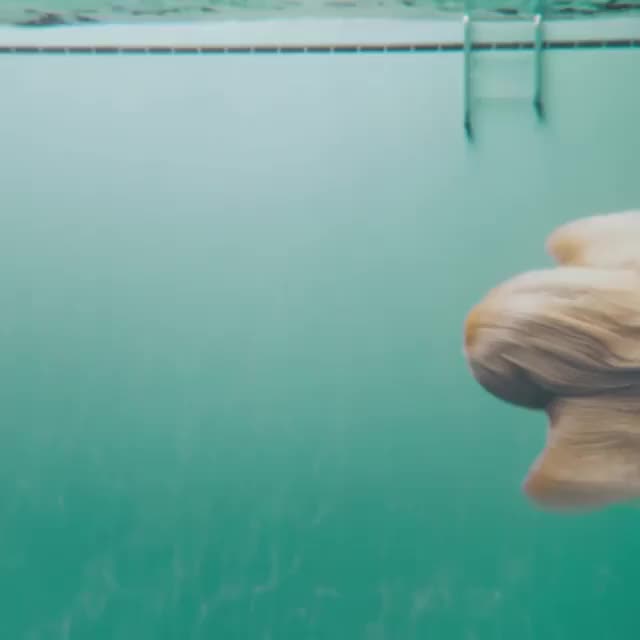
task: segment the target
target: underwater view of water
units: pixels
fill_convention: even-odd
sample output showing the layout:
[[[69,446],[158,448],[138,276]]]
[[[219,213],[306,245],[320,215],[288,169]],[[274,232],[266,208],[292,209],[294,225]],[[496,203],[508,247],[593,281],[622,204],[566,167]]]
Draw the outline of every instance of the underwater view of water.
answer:
[[[465,135],[462,33],[458,23],[431,39],[458,43],[450,51],[412,50],[355,55],[329,51],[298,55],[166,55],[73,53],[74,43],[99,37],[83,27],[67,31],[2,29],[0,71],[4,84],[0,137],[4,151],[0,232],[0,425],[0,637],[12,640],[574,640],[637,638],[638,508],[633,503],[576,515],[545,512],[523,495],[521,481],[545,442],[545,416],[497,401],[473,380],[461,351],[464,315],[492,286],[520,271],[550,265],[543,242],[555,227],[576,217],[640,207],[640,72],[639,23],[629,18],[610,25],[585,22],[583,34],[592,44],[544,51],[544,118],[537,117],[531,102],[534,52],[530,49],[474,52],[473,139]],[[372,41],[342,24],[316,34],[313,22],[269,27],[272,42]],[[136,36],[106,29],[100,42],[149,44],[154,27]],[[384,21],[376,26],[377,42],[391,32],[415,43],[416,36]],[[194,39],[214,46],[224,39],[225,25]],[[178,27],[162,36],[169,47],[186,39]],[[81,7],[51,0],[46,10]],[[250,37],[259,45],[262,26],[257,22]]]
[[[224,19],[314,17],[377,17],[417,19],[451,17],[469,10],[479,17],[493,19],[518,19],[542,10],[547,17],[567,19],[620,15],[637,15],[640,11],[639,0],[223,0],[3,0],[0,9],[0,23],[28,26],[52,26],[68,24],[125,23],[209,22]]]

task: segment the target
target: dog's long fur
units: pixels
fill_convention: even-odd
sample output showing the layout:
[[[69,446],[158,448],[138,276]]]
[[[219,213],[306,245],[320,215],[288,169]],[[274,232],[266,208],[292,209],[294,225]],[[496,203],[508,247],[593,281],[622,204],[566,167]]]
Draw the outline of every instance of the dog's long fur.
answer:
[[[560,266],[519,275],[494,288],[467,316],[464,331],[464,349],[473,375],[484,388],[506,402],[547,412],[549,422],[547,445],[530,470],[523,487],[529,498],[548,508],[594,508],[640,496],[640,212],[625,212],[577,220],[559,228],[547,239],[547,250]]]

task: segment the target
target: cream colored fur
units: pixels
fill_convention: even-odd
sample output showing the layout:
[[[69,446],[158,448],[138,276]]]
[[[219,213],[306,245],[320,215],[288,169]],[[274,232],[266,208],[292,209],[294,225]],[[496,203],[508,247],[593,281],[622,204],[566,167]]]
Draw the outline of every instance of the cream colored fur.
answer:
[[[554,509],[597,508],[640,496],[640,211],[596,216],[571,222],[555,230],[547,240],[547,250],[560,266],[555,268],[528,272],[514,277],[493,289],[467,315],[464,331],[464,349],[472,374],[485,389],[503,400],[524,407],[545,411],[549,419],[546,447],[534,463],[523,485],[527,495],[541,506]]]

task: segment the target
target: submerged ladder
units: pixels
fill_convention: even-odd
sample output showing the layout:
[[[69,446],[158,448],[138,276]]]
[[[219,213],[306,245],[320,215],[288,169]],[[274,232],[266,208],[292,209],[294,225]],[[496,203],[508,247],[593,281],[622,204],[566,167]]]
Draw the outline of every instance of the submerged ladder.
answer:
[[[542,0],[537,0],[535,10],[532,16],[533,32],[533,41],[531,45],[516,47],[507,43],[501,43],[474,45],[473,38],[473,27],[471,17],[472,13],[467,4],[463,18],[464,41],[463,45],[464,59],[464,86],[463,90],[464,96],[464,128],[467,138],[473,141],[474,133],[472,107],[474,101],[473,91],[474,87],[473,80],[475,75],[472,66],[472,52],[479,49],[485,51],[496,51],[500,49],[506,49],[533,50],[533,71],[532,78],[533,86],[532,105],[539,121],[544,120],[544,107],[542,81],[542,54],[544,46]],[[515,43],[521,45],[524,43]]]

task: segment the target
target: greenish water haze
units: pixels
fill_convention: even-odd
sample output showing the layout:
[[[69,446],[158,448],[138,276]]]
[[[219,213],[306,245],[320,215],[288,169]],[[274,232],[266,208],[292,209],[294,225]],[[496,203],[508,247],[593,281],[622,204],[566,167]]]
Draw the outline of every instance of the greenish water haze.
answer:
[[[121,24],[172,23],[176,21],[209,23],[224,20],[306,17],[324,18],[328,17],[349,18],[378,17],[412,19],[461,17],[465,11],[472,11],[474,16],[497,20],[531,18],[533,13],[542,10],[548,19],[589,19],[606,16],[640,16],[640,4],[635,0],[372,0],[188,0],[74,0],[3,0],[0,4],[0,24],[12,24],[30,27],[53,27],[63,25]]]
[[[573,217],[640,206],[639,51],[548,53],[548,123],[538,124],[529,103],[483,104],[476,113],[477,142],[469,146],[462,131],[461,56],[429,55],[178,58],[2,58],[2,197],[0,213],[0,408],[0,637],[10,640],[499,640],[637,638],[640,510],[629,506],[573,517],[539,513],[520,493],[520,482],[544,441],[544,416],[509,407],[486,394],[470,377],[462,356],[461,329],[465,312],[488,288],[519,270],[550,264],[542,246],[549,230]]]

